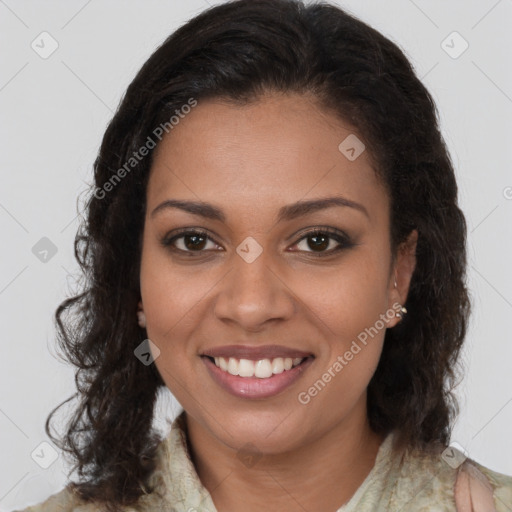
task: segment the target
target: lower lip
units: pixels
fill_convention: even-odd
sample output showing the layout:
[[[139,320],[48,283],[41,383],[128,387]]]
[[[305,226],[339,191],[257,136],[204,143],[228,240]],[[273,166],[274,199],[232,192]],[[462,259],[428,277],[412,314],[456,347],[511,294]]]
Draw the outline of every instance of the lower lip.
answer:
[[[202,356],[202,359],[214,381],[227,391],[236,397],[256,399],[272,397],[282,392],[300,378],[303,373],[312,363],[314,358],[310,356],[299,365],[289,370],[285,370],[279,374],[273,374],[270,378],[247,377],[234,376],[218,367],[207,357]]]

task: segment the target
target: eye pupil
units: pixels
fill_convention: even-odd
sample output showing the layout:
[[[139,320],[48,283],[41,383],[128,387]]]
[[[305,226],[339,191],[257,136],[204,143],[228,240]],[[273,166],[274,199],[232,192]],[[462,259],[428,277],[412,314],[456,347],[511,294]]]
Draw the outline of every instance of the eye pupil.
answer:
[[[329,243],[329,237],[321,234],[313,234],[315,235],[310,235],[308,238],[308,246],[312,249],[325,249],[328,247]],[[316,240],[313,245],[309,243],[309,240]]]
[[[191,235],[186,235],[184,236],[185,246],[189,249],[202,249],[206,240],[206,237],[202,235],[193,234]],[[191,240],[193,240],[192,241],[191,245],[187,242]]]

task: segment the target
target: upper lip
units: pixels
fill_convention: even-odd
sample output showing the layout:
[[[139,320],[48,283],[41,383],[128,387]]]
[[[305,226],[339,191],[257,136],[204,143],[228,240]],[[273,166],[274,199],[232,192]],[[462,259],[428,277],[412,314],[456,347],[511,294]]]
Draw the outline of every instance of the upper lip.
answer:
[[[215,347],[205,350],[201,355],[203,356],[218,357],[254,360],[267,359],[271,359],[280,357],[287,358],[303,358],[314,355],[312,353],[290,348],[284,346],[276,345],[251,346],[247,345],[228,345],[226,346]]]

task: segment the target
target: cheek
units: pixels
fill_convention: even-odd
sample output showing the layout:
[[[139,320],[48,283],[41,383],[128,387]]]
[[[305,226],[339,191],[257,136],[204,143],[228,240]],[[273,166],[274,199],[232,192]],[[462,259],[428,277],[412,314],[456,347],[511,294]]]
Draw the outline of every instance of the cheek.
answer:
[[[294,289],[314,315],[318,319],[324,324],[326,333],[331,338],[342,341],[355,337],[364,329],[373,325],[386,310],[388,302],[387,290],[389,275],[389,258],[378,257],[368,251],[358,251],[345,259],[342,264],[332,268],[327,272],[311,273]]]
[[[140,278],[141,294],[148,324],[156,332],[160,334],[168,332],[170,334],[181,326],[186,324],[188,317],[194,317],[195,311],[201,308],[201,301],[205,294],[215,283],[215,276],[207,272],[197,272],[197,266],[173,263],[171,254],[159,247],[157,242],[149,237],[156,238],[156,236],[148,233],[145,239],[141,259]]]
[[[194,395],[200,393],[193,376],[197,371],[197,364],[201,363],[191,339],[198,325],[198,318],[202,313],[203,304],[202,300],[208,288],[213,285],[204,280],[202,284],[198,279],[194,279],[193,272],[186,272],[171,263],[170,258],[166,257],[165,251],[148,248],[142,254],[140,279],[141,283],[141,292],[147,323],[147,336],[160,349],[160,354],[155,360],[156,367],[167,387],[181,404],[187,404],[187,409],[193,409],[194,403],[189,404],[190,392]]]
[[[367,386],[379,362],[386,328],[386,324],[380,315],[386,315],[388,302],[387,293],[390,257],[383,247],[382,252],[371,249],[362,248],[348,257],[327,275],[311,274],[300,293],[302,297],[308,297],[304,301],[313,312],[311,317],[317,326],[323,331],[325,343],[320,343],[318,348],[321,364],[314,378],[329,382],[330,393],[324,394],[324,399],[338,401],[342,395],[347,403],[354,403]]]

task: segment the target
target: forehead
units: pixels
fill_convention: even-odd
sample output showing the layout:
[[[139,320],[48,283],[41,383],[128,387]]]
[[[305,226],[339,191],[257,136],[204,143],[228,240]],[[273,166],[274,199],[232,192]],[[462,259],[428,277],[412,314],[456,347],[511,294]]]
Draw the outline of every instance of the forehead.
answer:
[[[387,195],[372,166],[369,155],[364,148],[362,139],[353,128],[332,114],[320,109],[312,99],[298,94],[272,94],[246,105],[240,106],[218,99],[202,101],[179,121],[163,139],[155,150],[147,192],[149,207],[172,197],[193,199],[219,204],[234,211],[258,201],[260,208],[279,206],[300,200],[339,194],[352,200],[365,203],[378,214],[378,210],[387,207]]]

